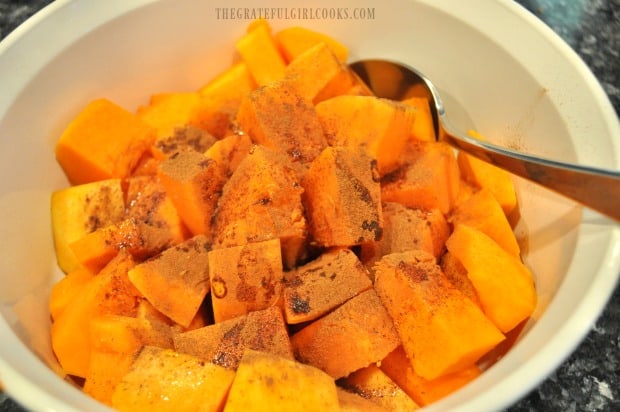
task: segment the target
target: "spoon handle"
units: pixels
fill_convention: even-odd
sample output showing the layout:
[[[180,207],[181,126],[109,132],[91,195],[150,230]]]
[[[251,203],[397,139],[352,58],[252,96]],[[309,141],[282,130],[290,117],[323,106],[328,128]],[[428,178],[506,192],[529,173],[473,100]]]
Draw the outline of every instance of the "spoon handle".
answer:
[[[519,152],[512,151],[462,134],[452,132],[444,125],[441,138],[452,146],[497,166],[509,172],[541,185],[574,200],[615,220],[620,222],[620,171],[608,170],[571,164],[545,159]]]

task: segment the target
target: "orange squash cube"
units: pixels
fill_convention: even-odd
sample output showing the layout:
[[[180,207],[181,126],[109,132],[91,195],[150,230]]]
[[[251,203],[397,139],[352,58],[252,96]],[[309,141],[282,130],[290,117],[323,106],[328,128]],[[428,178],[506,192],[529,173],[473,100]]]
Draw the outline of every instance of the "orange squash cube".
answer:
[[[227,177],[225,168],[214,160],[207,158],[204,154],[189,150],[175,154],[161,163],[158,169],[158,176],[180,217],[193,235],[202,234],[211,237],[211,219],[216,207],[219,196]]]
[[[258,85],[264,85],[275,81],[281,79],[284,75],[286,63],[282,57],[267,25],[261,24],[249,31],[240,39],[236,43],[236,49],[247,66],[252,76]]]
[[[338,59],[343,63],[347,61],[348,53],[348,48],[340,42],[336,40],[332,37],[303,27],[294,26],[283,29],[277,32],[274,36],[280,50],[286,61],[290,63],[298,56],[307,50],[321,43],[325,43]]]
[[[385,309],[374,290],[370,289],[356,296],[325,316],[314,321],[292,336],[291,341],[296,358],[302,362],[319,368],[336,379],[344,377],[357,370],[367,366],[382,359],[399,345],[400,341],[391,317]]]
[[[304,190],[304,201],[313,238],[318,244],[326,247],[335,246],[350,246],[378,240],[382,236],[383,220],[380,195],[380,186],[375,160],[364,149],[355,147],[327,147],[311,165],[302,182]]]
[[[293,85],[287,82],[277,82],[256,89],[248,94],[239,107],[236,119],[240,128],[249,135],[254,142],[286,154],[291,161],[302,168],[313,160],[327,145],[319,119],[311,101],[303,97]]]
[[[56,145],[56,157],[71,184],[80,184],[115,178],[123,178],[129,175],[153,142],[154,136],[153,130],[137,116],[114,103],[106,99],[98,99],[91,102],[75,117],[62,134]]]
[[[433,256],[423,251],[415,250],[410,252],[396,253],[385,256],[375,266],[375,289],[387,311],[393,319],[404,349],[416,373],[426,379],[431,380],[469,367],[503,340],[504,336],[491,320],[486,317],[482,310],[450,283],[440,269]]]
[[[204,235],[197,235],[184,242],[165,250],[158,256],[138,264],[128,272],[128,278],[155,308],[179,324],[186,327],[191,323],[199,309],[202,302],[210,289],[208,267],[208,252],[210,248],[210,244]]]
[[[360,146],[366,149],[377,161],[379,173],[383,175],[394,170],[399,164],[399,158],[408,141],[415,116],[415,110],[410,106],[397,102],[372,96],[346,95],[341,95],[322,101],[316,105],[316,111],[329,144],[333,146]]]
[[[237,317],[253,311],[264,309],[277,304],[281,297],[282,292],[283,276],[280,239],[274,239],[258,242],[249,243],[245,245],[215,249],[209,252],[209,272],[211,288],[211,297],[215,322],[219,322]]]
[[[467,271],[468,276],[476,290],[482,307],[487,316],[505,333],[511,330],[531,315],[536,307],[537,303],[537,295],[534,282],[533,275],[518,257],[506,251],[487,235],[476,229],[463,224],[458,224],[446,243],[448,249],[463,265]]]
[[[287,324],[296,324],[313,320],[322,316],[351,298],[373,287],[368,273],[355,254],[350,249],[335,249],[324,253],[316,259],[288,273],[283,291],[283,303]]]
[[[382,360],[380,368],[388,376],[420,406],[426,406],[447,396],[464,386],[480,375],[481,371],[477,365],[473,365],[460,371],[437,378],[433,380],[427,380],[417,375],[411,365],[402,347],[399,347]]]
[[[303,97],[311,101],[315,104],[329,98],[348,93],[350,89],[354,86],[355,80],[347,66],[340,61],[331,51],[325,43],[319,43],[295,58],[287,67],[285,73],[285,81],[291,83],[299,93]]]
[[[446,215],[453,207],[457,198],[460,187],[460,179],[459,170],[454,152],[447,144],[439,142],[411,142],[403,155],[404,166],[382,179],[382,200],[388,202],[397,202],[412,208],[433,209],[438,209]]]
[[[266,309],[252,312],[238,317],[177,334],[173,337],[175,349],[179,352],[188,354],[216,364],[226,368],[236,370],[246,348],[247,349],[271,353],[294,361],[292,349],[283,315],[279,307],[273,306]]]

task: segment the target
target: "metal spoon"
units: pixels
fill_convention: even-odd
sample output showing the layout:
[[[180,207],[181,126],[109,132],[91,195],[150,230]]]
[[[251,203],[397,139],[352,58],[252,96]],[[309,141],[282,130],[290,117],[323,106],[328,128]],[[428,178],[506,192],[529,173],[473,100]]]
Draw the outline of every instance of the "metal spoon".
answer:
[[[608,170],[556,161],[508,149],[479,140],[455,129],[450,123],[437,89],[431,81],[416,69],[395,62],[383,60],[360,60],[349,65],[352,69],[370,88],[377,96],[397,100],[412,94],[425,96],[429,99],[435,127],[436,139],[444,141],[455,147],[514,174],[544,186],[620,222],[620,171]]]

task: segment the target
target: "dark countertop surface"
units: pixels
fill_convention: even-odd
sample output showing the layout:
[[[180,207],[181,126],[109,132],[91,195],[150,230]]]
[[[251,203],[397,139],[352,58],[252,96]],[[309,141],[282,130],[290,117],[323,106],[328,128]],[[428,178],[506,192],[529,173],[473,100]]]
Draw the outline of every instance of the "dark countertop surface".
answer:
[[[620,287],[617,287],[605,310],[585,339],[573,354],[550,376],[528,395],[506,411],[511,412],[542,411],[620,411]],[[566,41],[584,60],[599,80],[607,93],[617,113],[620,113],[620,0],[516,0],[546,23]],[[0,0],[0,38],[3,38],[28,17],[50,2],[49,0]],[[12,400],[0,392],[0,412],[11,412],[24,411]]]

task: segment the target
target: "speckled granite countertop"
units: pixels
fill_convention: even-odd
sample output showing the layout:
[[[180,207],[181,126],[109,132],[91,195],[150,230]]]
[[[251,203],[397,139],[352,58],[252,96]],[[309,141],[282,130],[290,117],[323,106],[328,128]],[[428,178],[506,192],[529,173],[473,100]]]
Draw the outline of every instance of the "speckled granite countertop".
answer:
[[[620,411],[620,287],[617,287],[604,312],[580,346],[556,371],[526,397],[508,409],[508,412],[543,411]],[[516,0],[545,22],[563,38],[585,61],[602,84],[617,112],[620,113],[620,0]],[[49,0],[0,0],[0,38],[3,38],[28,17],[50,2]],[[15,412],[24,410],[0,392],[0,412]]]

